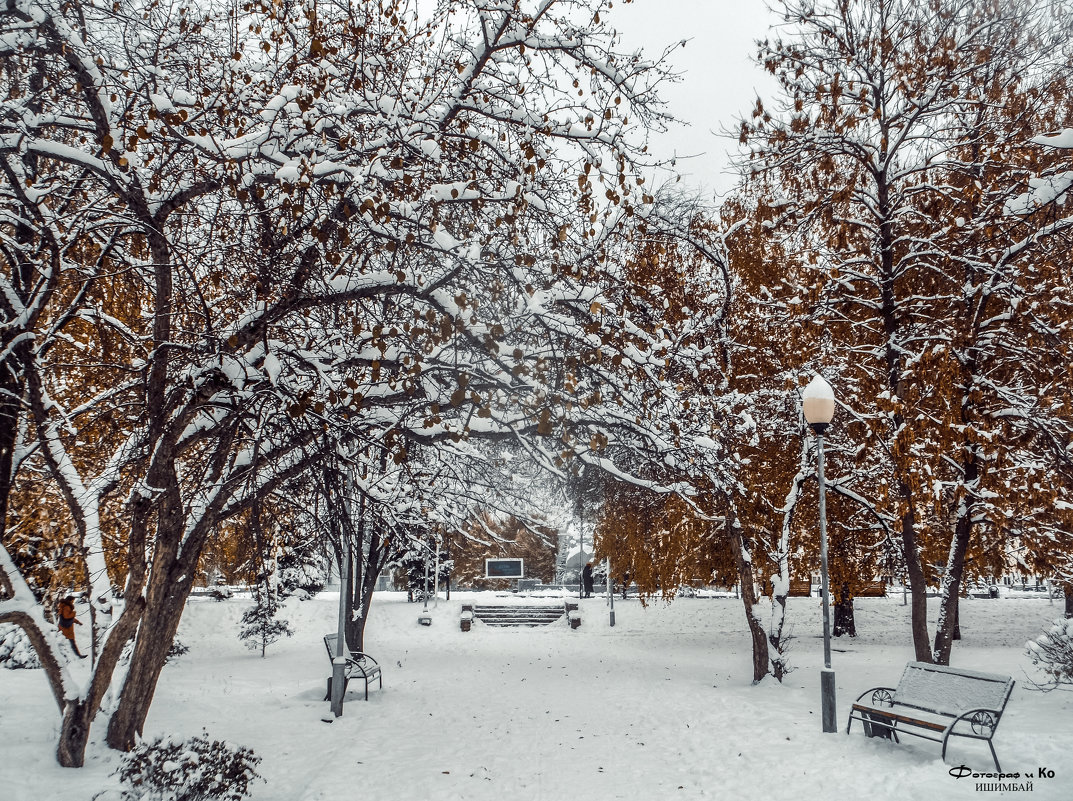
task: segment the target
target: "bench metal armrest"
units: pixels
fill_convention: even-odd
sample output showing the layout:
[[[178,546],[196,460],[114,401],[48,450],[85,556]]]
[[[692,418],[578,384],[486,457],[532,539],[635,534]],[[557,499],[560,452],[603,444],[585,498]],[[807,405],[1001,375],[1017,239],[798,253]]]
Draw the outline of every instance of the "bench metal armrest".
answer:
[[[885,700],[889,706],[892,702],[896,691],[895,688],[887,687],[875,687],[877,688],[872,688],[860,694],[854,703],[858,703],[867,696],[884,691],[890,697],[886,698],[878,698],[873,695],[872,702],[874,703],[878,703]]]
[[[359,662],[369,661],[378,666],[379,663],[369,654],[359,651],[348,651],[348,660]]]
[[[954,734],[953,729],[960,722],[968,722],[975,736],[988,739],[992,737],[997,726],[1003,710],[991,708],[978,708],[961,713],[947,726],[947,736]]]
[[[347,663],[362,674],[366,676],[370,673],[374,673],[380,669],[379,663],[371,656],[361,651],[349,651],[346,655]]]
[[[1003,709],[980,708],[967,711],[960,714],[952,721],[943,733],[941,757],[944,761],[950,736],[960,736],[985,740],[991,752],[995,765],[996,771],[1001,772],[1001,768],[995,750],[992,739]],[[954,727],[960,722],[968,722],[973,733],[969,734],[965,732],[954,732]]]

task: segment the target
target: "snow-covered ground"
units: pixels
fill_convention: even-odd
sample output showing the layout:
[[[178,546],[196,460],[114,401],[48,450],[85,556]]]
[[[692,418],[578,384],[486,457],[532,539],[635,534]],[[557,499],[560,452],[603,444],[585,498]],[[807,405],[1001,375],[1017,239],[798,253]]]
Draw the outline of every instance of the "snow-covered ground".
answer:
[[[980,799],[1002,794],[976,789],[980,779],[952,777],[950,769],[963,763],[978,771],[994,771],[986,744],[962,739],[953,744],[944,765],[936,743],[905,737],[901,745],[843,733],[850,703],[866,688],[896,683],[905,662],[912,659],[907,608],[899,597],[857,600],[858,637],[833,643],[840,733],[821,733],[819,678],[822,648],[819,599],[792,598],[788,609],[797,634],[790,654],[796,669],[781,686],[771,680],[752,687],[750,650],[740,602],[730,598],[683,598],[670,605],[615,600],[616,626],[610,627],[604,598],[581,600],[582,626],[514,629],[475,625],[468,634],[459,630],[460,604],[476,595],[457,592],[432,608],[433,626],[417,624],[421,604],[407,604],[404,593],[377,594],[368,627],[366,648],[384,665],[384,688],[363,702],[359,684],[351,685],[342,717],[326,725],[325,680],[330,668],[321,636],[335,627],[337,595],[326,592],[307,602],[289,601],[284,612],[298,633],[270,647],[264,660],[237,640],[239,618],[249,599],[192,600],[178,635],[191,651],[165,668],[145,733],[201,734],[252,747],[263,759],[254,801],[472,799],[757,799],[779,798]],[[1005,794],[1040,801],[1073,799],[1073,693],[1028,690],[1032,670],[1022,645],[1062,612],[1060,604],[1037,598],[964,601],[962,611],[963,640],[954,646],[953,665],[1013,675],[1018,682],[994,741],[1005,772],[1019,772],[1033,787]],[[40,670],[0,671],[0,797],[6,801],[84,801],[115,796],[117,756],[94,739],[84,770],[61,770],[53,759],[59,716]]]

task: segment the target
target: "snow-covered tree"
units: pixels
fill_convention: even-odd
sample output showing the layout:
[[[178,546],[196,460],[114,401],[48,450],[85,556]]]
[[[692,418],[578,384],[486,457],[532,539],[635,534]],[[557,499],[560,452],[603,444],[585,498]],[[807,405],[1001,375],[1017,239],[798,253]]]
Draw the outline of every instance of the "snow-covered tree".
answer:
[[[705,344],[629,323],[629,283],[615,257],[639,237],[681,226],[662,193],[653,187],[644,131],[666,123],[656,91],[667,75],[661,65],[618,45],[604,1],[562,0],[491,5],[475,0],[446,0],[424,17],[415,3],[215,4],[33,0],[0,14],[0,46],[12,88],[1,105],[4,213],[22,227],[7,241],[5,303],[4,359],[14,382],[6,392],[22,451],[0,442],[4,459],[33,461],[65,500],[89,584],[99,656],[88,688],[75,688],[60,671],[48,670],[64,714],[59,755],[62,764],[80,765],[91,720],[110,686],[120,687],[106,737],[111,746],[129,750],[140,731],[204,548],[223,526],[284,491],[324,496],[313,482],[347,487],[333,515],[364,526],[362,582],[371,576],[370,546],[385,553],[422,526],[465,519],[467,478],[503,472],[481,442],[509,442],[526,458],[560,477],[577,461],[663,491],[685,488],[673,465],[701,446],[671,430],[681,395],[672,377],[706,358]],[[5,533],[0,620],[19,621],[42,651],[55,647],[8,551]],[[124,644],[134,638],[129,671],[116,674]]]
[[[1070,195],[1068,190],[1073,186],[1073,171],[1070,156],[1073,151],[1073,127],[1062,130],[1033,137],[1029,142],[1040,159],[1036,171],[1025,176],[1025,191],[1006,202],[1006,213],[1023,218],[1034,228],[1033,236],[1045,243],[1052,269],[1068,270],[1068,254],[1073,246],[1073,215],[1069,214]],[[1017,560],[1026,573],[1051,576],[1056,585],[1064,591],[1066,617],[1073,617],[1073,535],[1063,519],[1055,520],[1042,536],[1028,538],[1014,549]],[[1067,437],[1050,438],[1048,443],[1053,469],[1052,482],[1067,488],[1073,479],[1072,468],[1073,442]],[[1051,318],[1054,332],[1064,331],[1064,323],[1056,316]],[[1061,403],[1062,413],[1068,416],[1071,405],[1066,393]],[[1061,511],[1068,511],[1068,503],[1058,498],[1055,504]],[[1056,311],[1062,316],[1064,308]]]
[[[787,39],[762,44],[759,58],[782,87],[777,108],[758,103],[751,120],[742,123],[742,140],[753,148],[749,168],[760,182],[769,228],[803,269],[766,289],[796,315],[822,326],[810,329],[813,357],[839,374],[834,382],[853,419],[859,465],[873,475],[879,458],[884,468],[870,495],[876,547],[895,530],[913,592],[913,637],[918,660],[948,662],[960,590],[968,562],[976,569],[1004,563],[1010,536],[1036,537],[1050,525],[1054,499],[1041,454],[1047,440],[1063,439],[1068,422],[1054,405],[1051,374],[1066,345],[1046,310],[1067,307],[1066,289],[1040,254],[1029,228],[1006,218],[1004,208],[1025,168],[1017,146],[1039,122],[1068,112],[1054,97],[1064,77],[1052,67],[1047,39],[1053,31],[1049,4],[942,2],[922,4],[898,0],[855,0],[837,3],[781,3]],[[941,585],[939,621],[933,643],[928,640],[925,585]]]
[[[463,587],[481,589],[501,589],[505,586],[503,579],[485,579],[485,558],[520,558],[524,560],[525,577],[550,582],[554,580],[556,547],[558,542],[558,533],[536,521],[530,522],[508,515],[484,512],[477,514],[463,526],[461,531],[452,535],[448,540],[452,580]]]
[[[278,594],[278,582],[275,574],[269,574],[255,584],[252,590],[254,605],[245,611],[242,616],[239,637],[251,650],[259,649],[263,658],[268,646],[285,636],[293,636],[293,631],[289,622],[277,617],[281,605]]]

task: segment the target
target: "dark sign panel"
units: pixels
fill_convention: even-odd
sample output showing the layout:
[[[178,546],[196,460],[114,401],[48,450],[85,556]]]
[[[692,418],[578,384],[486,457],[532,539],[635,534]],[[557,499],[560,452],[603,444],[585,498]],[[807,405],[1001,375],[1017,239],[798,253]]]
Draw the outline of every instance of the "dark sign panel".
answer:
[[[519,558],[508,558],[504,559],[485,559],[486,573],[486,578],[522,578],[524,574],[523,569],[523,559]]]

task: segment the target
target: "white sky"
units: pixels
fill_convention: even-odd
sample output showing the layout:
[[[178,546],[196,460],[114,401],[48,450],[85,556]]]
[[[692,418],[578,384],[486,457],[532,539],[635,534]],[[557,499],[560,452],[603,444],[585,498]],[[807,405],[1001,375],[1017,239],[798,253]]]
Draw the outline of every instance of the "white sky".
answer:
[[[687,38],[689,43],[674,53],[672,64],[683,80],[665,86],[662,94],[672,114],[690,125],[677,127],[655,141],[651,149],[657,154],[698,157],[677,162],[677,169],[690,184],[723,194],[737,182],[730,172],[728,152],[737,150],[736,137],[728,139],[719,134],[722,128],[736,129],[735,119],[750,113],[758,93],[766,99],[772,97],[772,80],[750,60],[755,53],[755,40],[766,38],[776,17],[768,11],[763,0],[637,0],[627,5],[616,0],[609,20],[622,34],[621,49],[642,48],[648,56],[656,56],[664,46]]]

